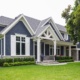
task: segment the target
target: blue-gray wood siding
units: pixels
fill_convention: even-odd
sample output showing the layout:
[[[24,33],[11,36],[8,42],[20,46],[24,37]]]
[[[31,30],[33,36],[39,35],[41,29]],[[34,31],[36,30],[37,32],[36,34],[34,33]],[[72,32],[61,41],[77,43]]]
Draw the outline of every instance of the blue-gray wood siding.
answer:
[[[27,37],[31,37],[31,35],[27,28],[25,26],[22,21],[19,21],[11,30],[6,33],[5,38],[6,42],[5,47],[6,45],[6,50],[5,54],[7,55],[11,55],[11,35],[15,35],[15,33],[19,34],[23,34],[27,36]],[[30,52],[32,56],[33,53],[33,41],[31,39],[30,44]]]
[[[2,31],[5,27],[0,26],[0,31]]]

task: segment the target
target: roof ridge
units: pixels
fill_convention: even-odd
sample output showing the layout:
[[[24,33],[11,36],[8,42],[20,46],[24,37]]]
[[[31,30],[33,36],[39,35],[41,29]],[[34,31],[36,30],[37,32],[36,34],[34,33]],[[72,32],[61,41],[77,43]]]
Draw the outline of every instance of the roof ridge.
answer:
[[[24,15],[25,17],[33,19],[38,21],[42,21],[41,20],[28,16]]]

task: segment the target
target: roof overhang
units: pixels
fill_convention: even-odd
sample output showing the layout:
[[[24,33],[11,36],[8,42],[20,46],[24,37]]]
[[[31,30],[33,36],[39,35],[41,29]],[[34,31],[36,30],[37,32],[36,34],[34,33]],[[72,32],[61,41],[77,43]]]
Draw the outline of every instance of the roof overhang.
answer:
[[[33,30],[26,19],[22,13],[21,15],[16,18],[12,23],[0,32],[0,34],[5,34],[11,29],[20,21],[22,21],[25,26],[29,31],[31,34],[32,36],[34,33],[34,31]]]

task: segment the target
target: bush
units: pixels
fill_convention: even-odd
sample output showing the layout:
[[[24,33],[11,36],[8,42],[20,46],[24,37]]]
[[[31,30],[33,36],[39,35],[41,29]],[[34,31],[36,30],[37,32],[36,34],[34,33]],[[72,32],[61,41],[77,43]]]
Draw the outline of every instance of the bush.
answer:
[[[13,66],[26,65],[30,65],[35,64],[35,61],[33,57],[27,57],[25,58],[10,58],[0,59],[0,66],[4,66],[8,67],[9,66]]]
[[[6,62],[4,63],[3,64],[4,67],[9,67],[10,65],[10,64]]]
[[[11,58],[5,58],[5,62],[12,63],[13,61],[13,59]]]
[[[55,59],[59,62],[73,62],[73,58],[71,57],[65,56],[67,57],[61,56],[56,56]]]
[[[0,66],[4,66],[3,65],[5,61],[5,59],[0,59]]]

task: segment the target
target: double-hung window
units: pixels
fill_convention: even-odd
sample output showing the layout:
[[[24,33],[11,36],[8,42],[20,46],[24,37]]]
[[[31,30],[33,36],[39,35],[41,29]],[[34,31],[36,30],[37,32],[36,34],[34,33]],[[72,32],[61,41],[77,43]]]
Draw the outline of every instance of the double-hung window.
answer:
[[[16,55],[25,55],[25,52],[26,50],[25,51],[26,47],[25,49],[26,43],[26,37],[18,36],[16,36]]]

